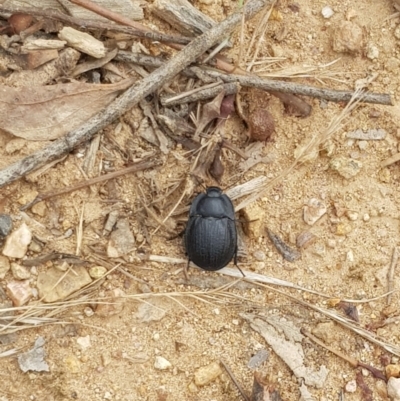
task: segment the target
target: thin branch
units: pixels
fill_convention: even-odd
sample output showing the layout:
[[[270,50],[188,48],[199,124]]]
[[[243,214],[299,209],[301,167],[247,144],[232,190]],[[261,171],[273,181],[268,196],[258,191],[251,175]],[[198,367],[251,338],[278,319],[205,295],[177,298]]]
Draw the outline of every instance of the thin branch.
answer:
[[[68,153],[78,145],[83,142],[90,140],[99,130],[104,128],[113,121],[136,105],[141,100],[161,87],[168,82],[220,40],[232,31],[241,20],[241,13],[234,13],[204,34],[196,38],[170,60],[158,69],[130,88],[114,101],[109,106],[92,117],[84,124],[61,138],[56,140],[48,146],[21,160],[5,168],[0,171],[0,187],[12,182],[64,154]],[[245,7],[245,13],[247,17],[251,17],[272,0],[250,0]]]
[[[109,30],[147,39],[167,43],[173,43],[185,45],[189,43],[192,39],[187,37],[172,35],[168,35],[153,31],[143,30],[144,25],[139,24],[138,28],[134,28],[129,26],[122,26],[111,23],[103,22],[95,20],[91,20],[74,17],[68,15],[52,9],[29,8],[15,7],[8,7],[0,6],[0,12],[12,14],[17,13],[21,13],[56,21],[58,21],[78,27],[83,27],[87,29],[105,30]]]
[[[231,95],[237,93],[241,86],[237,83],[232,83],[224,84],[216,82],[214,84],[210,84],[206,86],[194,89],[185,93],[181,93],[178,95],[173,95],[161,96],[160,101],[163,106],[172,106],[200,101],[215,98],[220,92],[224,91],[225,95]]]
[[[212,77],[221,79],[225,82],[239,82],[242,86],[253,87],[267,91],[273,91],[298,95],[302,95],[335,102],[347,102],[351,100],[354,95],[354,91],[337,90],[318,88],[313,86],[305,85],[282,81],[274,80],[266,80],[254,75],[249,76],[237,75],[230,75],[222,73],[218,71],[204,68],[205,73]],[[364,92],[358,99],[365,103],[370,103],[386,105],[394,105],[389,94],[381,94]]]
[[[221,79],[225,82],[229,83],[238,82],[241,86],[248,87],[252,87],[270,92],[284,93],[308,96],[335,102],[348,102],[354,94],[354,91],[350,91],[327,89],[319,88],[312,86],[294,83],[285,81],[264,79],[254,75],[236,75],[226,74],[220,71],[201,66],[202,70],[206,75],[215,79]],[[157,68],[164,64],[164,60],[159,57],[137,54],[120,50],[115,60],[129,62],[153,68]],[[364,92],[361,101],[367,103],[373,103],[387,105],[393,105],[390,94],[381,94]],[[196,75],[189,67],[181,72],[191,78]]]
[[[46,193],[38,194],[34,200],[20,208],[21,211],[27,210],[29,208],[40,202],[56,196],[62,195],[68,193],[84,188],[91,185],[106,181],[107,180],[112,179],[131,173],[151,168],[156,166],[160,164],[160,162],[156,160],[151,161],[147,160],[146,161],[142,161],[126,168],[100,176],[82,181],[74,185],[63,188],[56,190],[51,191]]]
[[[250,401],[249,397],[247,395],[244,391],[242,387],[238,381],[235,377],[230,369],[226,363],[222,360],[220,360],[220,362],[225,369],[228,375],[244,399],[246,401]]]
[[[355,368],[360,367],[364,368],[371,372],[373,376],[387,382],[387,379],[384,373],[378,369],[368,364],[361,362],[355,358],[345,354],[342,352],[326,344],[322,341],[317,338],[305,329],[301,329],[301,333],[310,339],[317,344],[339,357],[348,362],[351,366]]]
[[[392,294],[394,286],[394,275],[397,264],[400,256],[399,252],[399,248],[396,246],[393,251],[391,262],[388,272],[387,277],[388,282],[387,287],[387,291],[391,293],[387,296],[387,304],[389,305],[391,302],[392,298]]]

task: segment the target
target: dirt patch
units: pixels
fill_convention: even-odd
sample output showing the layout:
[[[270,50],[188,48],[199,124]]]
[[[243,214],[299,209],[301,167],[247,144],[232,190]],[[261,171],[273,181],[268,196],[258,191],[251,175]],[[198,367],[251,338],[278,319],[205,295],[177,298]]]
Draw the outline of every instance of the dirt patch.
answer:
[[[326,323],[327,318],[267,289],[245,283],[211,296],[181,297],[172,294],[199,290],[199,285],[211,290],[225,283],[218,274],[189,269],[190,285],[185,283],[179,266],[147,260],[150,254],[185,259],[181,238],[169,239],[183,227],[185,215],[170,219],[168,230],[164,228],[150,236],[181,196],[184,181],[193,161],[180,146],[174,146],[168,155],[156,154],[164,166],[116,179],[46,201],[44,208],[21,215],[19,207],[41,193],[85,179],[83,161],[89,145],[84,144],[65,159],[39,176],[31,176],[1,189],[1,211],[12,216],[15,228],[25,221],[40,245],[38,250],[28,250],[27,259],[54,252],[75,254],[81,218],[83,235],[81,257],[96,256],[96,264],[110,268],[119,263],[125,274],[115,269],[95,290],[97,299],[117,300],[117,288],[129,297],[120,305],[103,306],[101,315],[90,302],[69,309],[61,315],[64,323],[21,331],[11,344],[1,346],[1,352],[13,347],[24,352],[32,348],[38,336],[42,336],[49,373],[22,373],[16,359],[6,358],[0,367],[0,395],[2,400],[80,399],[133,400],[212,400],[241,399],[225,371],[204,387],[193,386],[196,370],[222,359],[249,394],[253,381],[253,371],[247,367],[250,358],[261,349],[270,350],[269,358],[259,369],[285,400],[298,400],[301,382],[239,314],[254,310],[287,319],[310,329]],[[361,104],[312,161],[299,165],[246,210],[259,221],[244,239],[248,256],[240,259],[242,269],[288,281],[334,298],[358,300],[377,297],[387,291],[387,277],[393,251],[399,242],[400,175],[398,163],[381,168],[382,161],[399,152],[399,123],[398,29],[399,17],[390,18],[395,11],[390,0],[378,2],[332,0],[329,4],[334,13],[329,19],[320,14],[326,3],[308,0],[298,3],[281,1],[265,32],[253,71],[270,76],[291,76],[296,82],[352,91],[355,81],[377,75],[368,87],[371,92],[390,93],[395,106]],[[330,121],[342,111],[344,105],[315,99],[306,99],[314,107],[309,117],[301,118],[288,114],[279,99],[253,89],[241,89],[244,111],[249,114],[257,106],[267,107],[275,120],[275,133],[262,149],[263,155],[274,155],[274,162],[257,165],[243,174],[238,172],[239,156],[228,150],[221,152],[225,171],[220,187],[226,189],[260,176],[273,180],[293,163],[296,148],[313,137],[324,133]],[[155,153],[156,148],[137,134],[144,113],[137,107],[103,130],[91,177],[103,171],[122,168],[127,160],[134,161]],[[308,388],[315,399],[335,399],[348,382],[356,379],[356,371],[341,359],[307,340],[303,345],[307,365],[317,370],[323,365],[330,371],[322,388]],[[334,348],[381,369],[386,362],[398,363],[399,358],[336,324],[329,326],[332,335],[320,335]],[[386,297],[357,305],[361,326],[372,328],[387,343],[398,344],[399,338],[396,316],[400,297],[395,291],[388,306]],[[136,243],[128,255],[121,255],[114,260],[107,257],[108,238],[103,235],[105,221],[111,210],[117,210],[120,218],[128,219]],[[350,21],[361,28],[363,44],[355,52],[339,53],[332,51],[333,32],[344,21]],[[310,231],[316,239],[294,263],[286,262],[268,239],[266,228],[278,234],[288,245],[295,247],[298,234]],[[1,133],[0,166],[4,167],[37,149],[39,145]],[[245,125],[235,113],[225,124],[223,137],[243,151],[248,144]],[[218,22],[235,9],[236,1],[198,1],[193,4]],[[345,178],[332,168],[332,160],[339,157],[355,160],[362,166],[353,178]],[[311,226],[304,222],[303,211],[312,198],[326,205],[326,213]],[[387,135],[381,140],[349,140],[346,133],[359,130],[384,129]],[[385,399],[383,383],[363,369],[363,378],[376,400]],[[286,290],[293,295],[316,305],[327,307],[327,299],[305,292]],[[49,261],[32,268],[30,282],[35,289],[38,274],[47,271],[55,262]],[[239,53],[239,33],[238,29],[232,37],[233,45],[225,54],[235,61]],[[244,37],[244,51],[249,46],[251,34],[260,20],[255,18],[247,28]],[[188,78],[177,78],[171,86],[172,91],[181,92]],[[168,360],[165,370],[155,366],[157,356]],[[346,393],[346,400],[360,400],[359,388],[355,393]],[[10,271],[0,283],[3,290],[13,278]],[[398,268],[394,274],[394,289],[398,289]],[[394,317],[387,325],[377,328],[387,317]],[[149,204],[157,220],[143,207]],[[339,58],[331,67],[308,68],[326,65]],[[181,206],[189,205],[191,199],[185,197]],[[157,297],[163,293],[172,293],[171,297]],[[205,185],[216,185],[210,178]],[[199,185],[194,192],[200,192],[204,189]]]

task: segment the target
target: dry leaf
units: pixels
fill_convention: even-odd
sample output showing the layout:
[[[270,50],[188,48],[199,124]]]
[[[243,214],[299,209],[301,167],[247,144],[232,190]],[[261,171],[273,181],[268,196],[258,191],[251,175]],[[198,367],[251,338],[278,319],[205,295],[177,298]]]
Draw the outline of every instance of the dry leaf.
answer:
[[[216,151],[215,154],[213,161],[209,170],[210,174],[214,177],[217,182],[220,183],[225,169],[223,164],[221,160],[221,147],[219,146]]]
[[[288,321],[283,322],[271,317],[268,318],[247,313],[241,313],[240,316],[250,324],[251,328],[260,334],[264,338],[274,351],[289,367],[297,378],[303,378],[305,384],[317,388],[323,388],[325,382],[329,371],[324,365],[320,365],[319,370],[310,366],[306,366],[305,355],[301,341],[302,334],[300,332],[300,328],[294,322]]]
[[[198,123],[195,134],[193,139],[198,140],[199,135],[210,122],[217,118],[221,116],[221,105],[225,95],[225,90],[222,90],[213,100],[205,104],[204,104],[201,117]]]
[[[78,127],[114,100],[120,92],[132,85],[134,79],[128,79],[115,84],[103,85],[95,84],[75,83],[61,84],[46,86],[14,88],[6,86],[0,86],[1,95],[0,100],[0,114],[2,118],[0,124],[0,129],[18,137],[30,140],[52,140],[60,137]]]

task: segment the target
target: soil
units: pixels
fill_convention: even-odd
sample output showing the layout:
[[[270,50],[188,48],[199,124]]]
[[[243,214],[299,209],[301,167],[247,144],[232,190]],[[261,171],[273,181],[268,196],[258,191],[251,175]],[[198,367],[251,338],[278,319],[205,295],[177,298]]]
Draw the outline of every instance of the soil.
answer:
[[[269,359],[258,369],[285,400],[299,400],[300,381],[263,339],[239,316],[241,312],[260,312],[286,319],[312,330],[329,321],[326,317],[292,301],[270,289],[248,284],[220,291],[213,297],[157,296],[164,293],[209,292],[230,280],[216,273],[189,269],[189,285],[185,281],[179,265],[146,261],[149,254],[185,259],[181,237],[169,239],[184,227],[185,215],[171,218],[169,231],[164,228],[150,236],[159,223],[146,214],[143,203],[150,205],[160,222],[179,200],[193,159],[179,146],[174,146],[168,156],[162,155],[163,167],[116,179],[111,183],[99,185],[47,200],[42,208],[27,211],[28,221],[18,209],[41,193],[86,179],[81,167],[88,147],[86,143],[65,159],[38,176],[31,175],[1,189],[1,212],[12,215],[15,228],[25,220],[35,236],[43,242],[40,254],[28,250],[27,259],[54,252],[75,254],[80,216],[83,209],[83,236],[81,257],[88,259],[95,254],[108,268],[119,263],[128,276],[115,269],[95,291],[98,299],[111,296],[119,289],[137,298],[127,298],[122,305],[88,316],[88,304],[71,307],[59,317],[64,324],[51,324],[19,331],[14,342],[0,346],[0,352],[13,348],[24,352],[32,348],[37,336],[43,336],[49,372],[21,372],[16,358],[4,358],[0,366],[0,401],[45,400],[240,400],[241,396],[225,372],[204,387],[193,386],[194,375],[198,368],[223,360],[248,394],[252,391],[253,371],[247,367],[250,357],[262,348],[270,351]],[[356,80],[377,75],[368,87],[368,91],[391,94],[394,106],[362,104],[345,120],[345,124],[325,144],[315,159],[298,166],[245,211],[257,221],[244,238],[248,256],[240,258],[242,269],[288,281],[322,293],[332,298],[359,300],[373,298],[388,292],[387,276],[394,248],[399,244],[400,172],[398,163],[381,168],[381,162],[400,151],[399,57],[397,33],[400,17],[389,18],[395,13],[392,1],[332,0],[328,3],[335,13],[327,20],[320,13],[327,2],[307,0],[298,3],[282,0],[269,23],[260,46],[259,61],[253,71],[262,71],[281,77],[297,68],[295,82],[352,91]],[[224,149],[222,159],[226,169],[220,187],[227,189],[259,176],[274,179],[292,164],[296,147],[325,132],[331,120],[343,110],[344,105],[315,99],[306,99],[313,107],[311,116],[303,118],[288,114],[278,99],[257,90],[242,89],[241,96],[245,112],[250,113],[259,105],[266,106],[275,119],[275,134],[263,146],[262,155],[274,155],[274,161],[238,174],[239,155]],[[91,176],[96,176],[107,159],[114,170],[122,168],[128,159],[135,160],[160,150],[139,137],[135,130],[144,116],[138,107],[102,132],[100,150]],[[322,388],[308,387],[314,399],[335,400],[348,382],[356,379],[357,370],[340,358],[309,341],[303,340],[306,364],[315,368],[325,365],[330,372]],[[321,336],[331,347],[382,370],[387,362],[398,363],[399,358],[335,323]],[[134,251],[116,260],[108,259],[106,253],[108,239],[102,234],[108,213],[116,209],[128,219],[136,241]],[[400,296],[395,291],[388,305],[386,297],[357,305],[361,327],[372,327],[397,314]],[[284,260],[266,235],[267,227],[293,248],[300,232],[309,231],[317,238],[314,243],[301,251],[301,258],[292,263]],[[348,19],[362,28],[362,42],[353,53],[337,53],[332,48],[334,31]],[[4,167],[44,145],[19,139],[17,150],[10,152],[13,137],[0,134],[0,168]],[[243,151],[248,144],[245,125],[235,113],[226,123],[223,136]],[[228,0],[200,1],[192,3],[218,22],[235,9],[237,2]],[[361,172],[347,180],[330,167],[330,161],[337,156],[349,157],[362,163]],[[328,212],[311,227],[304,222],[303,209],[313,197],[326,205]],[[387,132],[385,139],[365,142],[346,138],[347,132],[358,130],[383,129]],[[374,400],[385,400],[385,384],[363,369],[362,376]],[[381,339],[392,344],[399,344],[398,319],[375,330]],[[327,306],[328,299],[304,292],[285,289],[291,294],[314,305]],[[235,61],[239,53],[239,33],[238,29],[232,37],[233,46],[224,54]],[[248,49],[252,33],[259,21],[259,16],[246,26],[243,49]],[[35,289],[37,274],[52,266],[52,261],[34,268],[30,281]],[[172,364],[166,371],[154,368],[156,356],[161,356]],[[176,92],[184,90],[186,79],[180,78],[169,87]],[[346,393],[346,400],[361,400],[361,391],[359,387],[354,393]],[[200,185],[180,205],[185,206],[205,187]],[[303,73],[306,66],[322,66],[339,59],[334,65]],[[9,272],[0,284],[3,289],[13,278]],[[394,289],[399,289],[397,268],[394,274]],[[62,235],[70,228],[75,233],[67,239]],[[88,347],[80,345],[87,335],[91,341]],[[374,59],[368,51],[373,47],[379,51]],[[284,58],[271,64],[272,55]],[[204,185],[217,185],[210,177]],[[178,182],[183,182],[176,191],[171,191]]]

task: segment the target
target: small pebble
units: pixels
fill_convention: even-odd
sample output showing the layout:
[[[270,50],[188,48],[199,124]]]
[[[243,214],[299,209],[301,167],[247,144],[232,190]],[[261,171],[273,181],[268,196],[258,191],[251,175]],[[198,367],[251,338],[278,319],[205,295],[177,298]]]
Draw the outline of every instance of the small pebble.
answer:
[[[81,363],[77,357],[75,355],[71,354],[65,358],[64,361],[64,365],[67,372],[68,373],[76,374],[80,372],[81,370]]]
[[[327,209],[326,205],[318,199],[313,198],[308,201],[308,202],[306,206],[304,206],[303,211],[303,218],[305,222],[306,223],[311,226],[313,225],[326,213]]]
[[[88,335],[84,337],[78,337],[77,339],[77,343],[81,348],[84,352],[88,347],[89,349],[91,347],[91,343],[90,336]]]
[[[107,272],[107,270],[105,267],[101,266],[94,266],[89,269],[89,274],[91,278],[96,279],[102,278]]]
[[[393,401],[400,401],[400,379],[393,377],[392,377],[388,380],[387,389],[388,395],[392,400]]]
[[[45,216],[47,212],[47,208],[45,202],[41,201],[43,202],[39,202],[32,206],[31,211],[32,209],[32,212],[42,217],[44,217]]]
[[[156,341],[158,341],[160,338],[160,334],[159,333],[155,333],[153,336],[153,340]]]
[[[341,21],[337,26],[334,31],[332,39],[332,47],[335,52],[344,53],[349,53],[354,54],[361,53],[364,47],[364,34],[363,30],[360,26],[355,23],[351,21]]]
[[[349,220],[354,221],[356,221],[358,218],[358,213],[353,211],[348,210],[347,212],[346,210],[346,214],[349,219]]]
[[[352,226],[348,223],[338,223],[336,227],[335,234],[340,236],[344,236],[348,234],[352,231]]]
[[[304,231],[297,236],[296,241],[296,245],[300,248],[305,249],[316,242],[317,238],[314,234],[308,231]]]
[[[84,314],[88,317],[89,317],[93,316],[94,312],[92,308],[90,307],[85,307],[84,310]]]
[[[160,356],[156,356],[154,366],[155,369],[160,370],[165,370],[171,367],[172,366],[170,362],[166,359]]]
[[[253,253],[254,258],[258,260],[258,261],[262,261],[265,260],[266,256],[264,252],[260,250],[258,250]]]
[[[261,349],[252,357],[250,359],[247,366],[248,366],[249,369],[254,370],[261,366],[262,364],[263,363],[268,360],[269,356],[269,352],[267,350],[263,349]]]
[[[346,255],[346,260],[351,263],[354,262],[354,255],[352,250],[349,250]]]
[[[196,386],[204,386],[215,380],[216,378],[222,374],[222,370],[218,362],[214,362],[206,366],[200,368],[196,370],[194,375],[194,379]]]
[[[371,60],[377,59],[379,56],[379,51],[378,47],[370,43],[369,43],[366,48],[367,52],[366,56]]]
[[[29,251],[36,253],[40,253],[41,252],[43,248],[41,244],[34,240],[28,246]]]
[[[354,393],[357,389],[357,385],[355,380],[353,380],[346,383],[345,390],[348,393]]]
[[[24,281],[13,281],[7,284],[6,290],[7,294],[13,302],[14,306],[21,306],[25,304],[32,296],[32,292],[28,280]]]
[[[325,245],[324,244],[320,244],[316,243],[312,248],[312,252],[317,255],[321,257],[323,257],[325,255],[326,251]]]
[[[0,279],[4,279],[7,273],[10,269],[10,263],[8,258],[4,256],[0,255]]]
[[[388,364],[385,368],[386,377],[388,378],[392,377],[399,378],[400,376],[400,365],[396,364]]]
[[[334,239],[328,239],[327,244],[328,247],[332,249],[334,249],[336,246],[336,240]]]
[[[340,175],[346,179],[350,179],[359,173],[363,165],[361,161],[343,156],[338,156],[331,159],[330,164],[330,169],[337,171]]]
[[[368,222],[370,219],[370,217],[368,213],[365,213],[363,216],[363,221]]]
[[[394,32],[394,36],[398,39],[400,39],[400,25],[398,25],[395,30]]]
[[[326,19],[327,19],[331,18],[334,14],[334,12],[330,6],[325,6],[321,11],[322,16]]]
[[[20,265],[16,263],[11,263],[11,270],[14,278],[18,280],[25,280],[29,278],[30,278],[30,273],[25,267]]]
[[[358,144],[359,149],[364,151],[365,150],[368,148],[368,142],[364,140],[360,140],[362,141],[358,141],[357,146]]]
[[[11,232],[12,226],[12,220],[10,216],[5,214],[0,214],[0,238],[3,237],[3,238],[7,236]]]
[[[2,251],[3,255],[14,258],[23,258],[27,252],[28,246],[32,240],[32,236],[31,232],[24,222],[19,228],[14,231],[7,237],[5,245]]]

